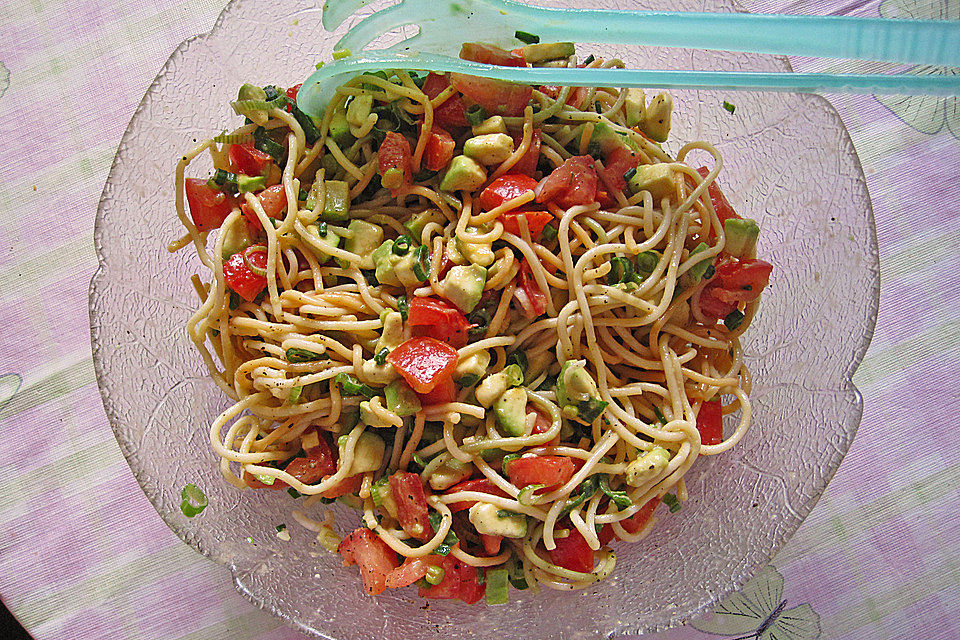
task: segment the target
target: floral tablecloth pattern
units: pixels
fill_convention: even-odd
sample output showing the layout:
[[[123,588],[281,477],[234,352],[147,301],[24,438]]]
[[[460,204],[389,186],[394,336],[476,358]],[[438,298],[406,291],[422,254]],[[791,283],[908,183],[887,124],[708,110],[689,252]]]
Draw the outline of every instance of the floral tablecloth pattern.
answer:
[[[97,391],[90,352],[87,289],[96,264],[92,235],[97,202],[119,140],[139,100],[169,54],[185,38],[209,29],[225,3],[221,0],[0,0],[0,369],[0,597],[38,640],[121,638],[159,640],[296,640],[304,637],[237,595],[227,570],[201,557],[169,531],[140,490],[112,437]],[[874,205],[881,258],[881,302],[874,340],[854,379],[864,396],[863,423],[849,454],[813,513],[767,568],[705,618],[656,636],[663,640],[688,640],[725,637],[919,639],[960,639],[960,448],[956,436],[960,388],[955,382],[960,353],[960,102],[955,98],[828,96],[843,117],[860,157]],[[745,3],[753,11],[960,19],[959,0],[790,3],[767,0]],[[877,65],[793,59],[797,70],[875,70]],[[911,73],[958,73],[957,69],[913,67]]]

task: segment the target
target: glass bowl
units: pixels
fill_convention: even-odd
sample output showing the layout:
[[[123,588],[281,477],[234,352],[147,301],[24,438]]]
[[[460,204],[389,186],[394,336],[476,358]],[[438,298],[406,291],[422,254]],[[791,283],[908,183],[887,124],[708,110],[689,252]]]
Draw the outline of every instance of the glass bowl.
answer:
[[[238,589],[252,601],[307,632],[335,640],[445,637],[575,639],[660,630],[685,621],[743,583],[772,557],[811,510],[848,449],[861,417],[861,399],[850,379],[870,340],[878,302],[878,255],[870,203],[858,158],[839,116],[824,98],[792,94],[680,91],[675,93],[673,141],[703,139],[715,142],[726,158],[720,180],[736,209],[762,226],[759,253],[776,267],[745,345],[754,378],[754,425],[741,443],[729,453],[699,460],[687,477],[691,499],[679,513],[662,516],[650,536],[638,545],[620,545],[615,574],[581,592],[512,592],[510,604],[493,607],[417,599],[413,587],[367,598],[355,568],[341,567],[340,557],[327,552],[289,516],[296,503],[283,492],[238,491],[221,479],[208,438],[208,425],[228,402],[209,380],[183,328],[197,301],[188,278],[201,267],[189,249],[170,255],[164,247],[182,233],[173,210],[173,169],[177,158],[197,140],[236,125],[227,103],[243,82],[289,86],[304,80],[319,59],[329,59],[338,34],[325,34],[320,25],[321,6],[314,0],[233,0],[210,33],[185,41],[172,55],[144,97],[123,138],[100,202],[94,237],[101,266],[92,281],[90,304],[94,359],[106,413],[135,476],[163,519],[186,542],[232,571]],[[785,58],[599,45],[580,50],[623,59],[630,67],[789,71]],[[188,520],[179,509],[181,488],[192,481],[208,495],[210,504],[200,516]],[[669,9],[735,12],[729,0],[679,1]],[[560,6],[644,8],[643,3],[570,0]],[[275,526],[287,522],[291,541],[278,539]],[[733,115],[721,107],[725,98],[737,106]]]

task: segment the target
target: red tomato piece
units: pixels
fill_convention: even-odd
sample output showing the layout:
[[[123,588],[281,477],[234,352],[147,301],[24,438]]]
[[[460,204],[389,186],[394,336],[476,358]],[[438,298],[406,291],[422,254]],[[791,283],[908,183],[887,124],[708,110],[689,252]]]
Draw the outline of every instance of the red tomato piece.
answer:
[[[452,377],[452,376],[443,379],[431,392],[424,394],[418,394],[420,401],[423,406],[429,406],[448,403],[456,401],[458,388]]]
[[[563,538],[555,538],[556,548],[548,551],[552,564],[574,571],[589,573],[594,569],[594,551],[590,548],[582,534],[570,524],[569,529],[569,535]]]
[[[716,270],[716,278],[722,290],[740,295],[735,300],[748,302],[756,299],[769,282],[769,278],[773,268],[771,264],[762,260],[741,260],[741,261],[722,263]],[[727,300],[729,302],[733,302],[732,298]],[[719,297],[724,301],[723,295]]]
[[[720,189],[715,179],[708,187],[708,194],[710,198],[721,224],[726,220],[731,218],[740,219],[740,217],[729,203]],[[701,167],[696,170],[701,176],[706,177],[711,170],[706,167]]]
[[[249,249],[233,254],[223,265],[223,274],[227,286],[247,301],[252,302],[267,285],[266,277],[258,274],[251,270],[248,261],[256,268],[266,269],[267,261],[267,251],[253,251]]]
[[[535,435],[548,432],[553,425],[552,418],[533,405],[528,404],[527,410],[532,410],[536,415],[536,420],[534,424],[532,433]]]
[[[570,458],[563,456],[529,456],[525,455],[509,461],[506,465],[507,474],[513,484],[521,488],[531,484],[542,484],[548,487],[565,484],[574,474],[574,465]]]
[[[554,201],[559,207],[568,208],[576,205],[589,204],[596,201],[598,186],[598,177],[593,160],[590,156],[575,156],[566,160],[541,181],[536,202]]]
[[[503,225],[505,231],[520,236],[521,232],[520,217],[526,218],[528,228],[532,239],[538,239],[542,233],[545,226],[554,219],[552,213],[541,211],[535,211],[533,212],[511,213],[502,214],[499,218]]]
[[[532,87],[528,85],[523,85],[490,78],[486,78],[455,73],[450,73],[450,82],[455,89],[481,106],[488,115],[519,116],[523,114],[524,109],[532,96]]]
[[[462,44],[459,56],[462,59],[492,65],[514,67],[525,67],[527,64],[521,50],[507,51],[496,46],[484,43],[474,42]]]
[[[535,279],[533,278],[531,269],[525,259],[521,261],[520,271],[518,277],[518,285],[515,290],[514,294],[524,313],[527,318],[532,319],[540,316],[545,312],[547,304],[547,296],[539,287]]]
[[[699,305],[701,313],[707,318],[715,320],[726,317],[730,313],[738,306],[734,303],[730,303],[720,299],[717,295],[721,290],[717,287],[708,287],[702,291],[699,300]]]
[[[412,161],[411,146],[408,140],[402,135],[393,131],[388,131],[378,151],[378,167],[381,178],[387,175],[387,171],[396,170],[402,171],[402,177],[398,186],[389,188],[395,197],[399,192],[412,184]]]
[[[454,151],[456,144],[451,135],[443,129],[435,125],[431,130],[424,151],[424,164],[427,169],[433,171],[438,171],[446,167],[454,155]]]
[[[540,130],[535,128],[532,132],[530,144],[526,152],[520,159],[511,169],[511,172],[533,176],[537,169],[540,157],[540,151],[541,143]],[[515,148],[519,147],[522,141],[522,133],[511,134],[514,142]]]
[[[406,558],[402,565],[397,568],[392,570],[388,575],[385,582],[387,588],[399,588],[407,586],[426,576],[431,567],[439,564],[439,556],[430,555],[424,558]],[[429,560],[435,560],[431,563]]]
[[[416,297],[410,304],[408,315],[408,322],[413,328],[413,335],[433,337],[456,348],[466,346],[469,336],[468,332],[471,325],[462,312],[457,308],[440,299],[429,297]]]
[[[451,377],[457,361],[457,351],[450,345],[430,337],[413,337],[401,344],[388,355],[387,359],[417,393],[429,393],[446,377]]]
[[[320,494],[322,497],[330,499],[357,493],[361,486],[363,478],[363,474],[355,474],[344,479],[332,488],[328,489]]]
[[[610,151],[605,159],[603,173],[604,182],[608,184],[612,187],[622,192],[626,187],[626,181],[623,176],[629,169],[637,167],[639,160],[632,150],[623,145],[618,145]]]
[[[406,472],[396,472],[389,479],[392,495],[396,503],[398,514],[397,518],[404,531],[416,539],[423,541],[428,540],[435,534],[429,520],[429,510],[424,489],[418,474]]]
[[[279,219],[283,217],[287,206],[285,190],[282,184],[278,184],[266,188],[256,194],[267,216],[274,219]],[[241,207],[243,215],[248,222],[257,229],[262,228],[256,213],[246,202],[242,202]]]
[[[491,556],[496,555],[500,552],[503,536],[486,534],[480,534],[481,540],[485,553]]]
[[[239,173],[254,177],[264,175],[273,159],[270,155],[255,148],[252,142],[230,145],[228,154],[231,166]]]
[[[584,87],[574,87],[570,92],[565,103],[579,110],[583,105],[588,93],[588,88]]]
[[[528,175],[513,173],[508,173],[494,180],[483,190],[478,198],[479,204],[485,211],[489,211],[512,199],[516,198],[537,187],[537,181]]]
[[[441,104],[434,108],[434,122],[444,127],[451,128],[461,128],[470,126],[465,114],[466,108],[460,94],[456,92]],[[450,82],[445,74],[429,73],[423,87],[423,92],[432,99],[437,97],[443,90],[450,86]]]
[[[253,489],[260,489],[264,488],[276,490],[282,489],[288,486],[284,481],[276,480],[271,484],[267,484],[262,482],[254,475],[244,470],[243,475],[243,480],[246,485]]]
[[[319,445],[306,450],[306,456],[296,458],[287,465],[285,471],[305,484],[313,484],[319,481],[322,477],[335,473],[337,466],[332,450],[325,436],[325,431],[319,434]]]
[[[720,444],[723,439],[722,406],[720,400],[711,400],[713,401],[703,402],[697,415],[697,428],[700,433],[702,445],[713,445]]]
[[[338,551],[344,557],[344,566],[359,565],[365,589],[368,594],[375,595],[383,592],[386,588],[386,578],[398,566],[397,555],[379,536],[369,529],[361,526],[349,535],[339,544]]]
[[[629,533],[633,534],[638,532],[648,522],[657,506],[658,506],[661,500],[659,495],[645,503],[632,517],[620,521],[620,525]]]
[[[439,584],[425,587],[420,587],[419,592],[420,597],[436,599],[459,599],[469,604],[473,604],[481,599],[485,592],[485,585],[479,585],[476,569],[456,559],[451,555],[443,557],[440,565],[444,570],[444,576]]]
[[[203,232],[219,228],[232,210],[234,205],[234,199],[230,196],[209,186],[206,180],[188,177],[185,181],[185,192],[192,220],[199,231]]]
[[[485,478],[465,480],[446,490],[444,493],[449,494],[465,491],[479,492],[507,498],[507,494],[498,487]],[[474,500],[465,500],[465,501],[446,504],[452,512],[456,512],[468,509],[478,502]]]
[[[303,84],[301,83],[287,89],[285,93],[288,98],[295,103],[297,99],[298,93]],[[292,111],[292,108],[289,104],[285,107],[288,112]]]

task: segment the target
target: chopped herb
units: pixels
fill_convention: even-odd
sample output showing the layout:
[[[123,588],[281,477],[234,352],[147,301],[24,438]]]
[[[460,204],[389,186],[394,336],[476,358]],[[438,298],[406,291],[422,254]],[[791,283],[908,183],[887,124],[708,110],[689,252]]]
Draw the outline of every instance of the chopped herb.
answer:
[[[297,348],[288,348],[285,353],[285,356],[289,363],[301,363],[320,360],[330,358],[326,353],[316,353],[305,349]]]
[[[386,362],[386,358],[389,354],[390,350],[384,347],[375,354],[374,359],[375,363],[379,366],[383,366]]]
[[[545,243],[551,242],[556,239],[558,235],[558,229],[551,224],[545,225],[541,234],[541,240]]]
[[[567,499],[566,503],[560,512],[559,516],[562,517],[566,515],[575,508],[593,496],[597,492],[599,481],[598,475],[595,474],[585,479],[577,488],[573,497]]]
[[[727,101],[723,101],[723,108],[732,114],[734,113],[736,108],[735,105]]]
[[[408,319],[409,303],[406,296],[399,296],[397,299],[398,310],[401,314],[402,320],[406,321]]]
[[[391,251],[396,255],[401,256],[406,255],[410,250],[412,245],[412,241],[410,237],[405,235],[402,235],[395,240]]]
[[[633,505],[632,501],[623,490],[612,490],[609,485],[609,476],[606,474],[601,474],[600,481],[600,488],[616,505],[619,509],[623,509]]]
[[[668,494],[670,493],[662,495],[662,502],[669,507],[670,513],[675,513],[681,510],[682,506],[680,502],[674,494]]]
[[[280,524],[275,527],[277,532],[280,533],[286,530],[286,525],[284,524]]]
[[[415,255],[416,259],[413,264],[412,269],[414,274],[421,283],[429,278],[431,268],[429,252],[426,245],[420,245],[417,249]]]
[[[336,374],[335,382],[340,385],[346,395],[363,395],[369,399],[377,396],[377,390],[365,384],[360,383],[358,379],[351,375],[344,372]]]
[[[528,32],[517,30],[515,33],[515,38],[526,44],[536,44],[540,42],[540,38],[538,35],[532,34]]]
[[[735,309],[726,316],[723,321],[724,324],[729,330],[734,331],[740,326],[745,317],[743,313],[737,309]]]
[[[465,110],[465,115],[468,122],[471,126],[476,126],[488,119],[485,110],[479,105],[475,104]]]
[[[204,493],[194,483],[189,483],[182,488],[181,495],[181,501],[180,508],[182,513],[186,516],[192,518],[201,513],[208,505],[208,499]]]
[[[653,409],[654,413],[659,421],[664,425],[666,425],[667,421],[664,415],[657,405],[653,405]]]
[[[287,489],[287,493],[293,498],[295,499],[301,497],[302,493],[301,495],[297,490],[292,487],[291,487]]]
[[[507,356],[506,363],[507,367],[511,364],[516,364],[520,367],[524,374],[526,374],[529,364],[526,354],[522,351],[514,351]]]
[[[583,62],[584,66],[586,66],[590,64],[595,61],[596,57],[592,54],[591,54]]]
[[[481,335],[486,333],[491,318],[489,313],[486,309],[482,308],[475,311],[467,317],[472,326],[469,328],[468,333],[471,336]]]

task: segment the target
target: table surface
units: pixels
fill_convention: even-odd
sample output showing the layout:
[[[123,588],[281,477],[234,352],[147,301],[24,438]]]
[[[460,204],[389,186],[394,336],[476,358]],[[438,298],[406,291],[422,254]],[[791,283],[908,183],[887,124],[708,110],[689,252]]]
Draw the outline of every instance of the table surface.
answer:
[[[224,0],[0,0],[0,296],[5,333],[0,341],[0,547],[0,596],[36,639],[96,638],[297,640],[305,637],[248,603],[234,590],[228,570],[198,555],[168,529],[142,493],[112,437],[97,390],[90,351],[87,290],[97,263],[92,240],[94,214],[119,139],[142,95],[169,54],[183,39],[211,28]],[[847,125],[863,165],[876,216],[882,284],[879,316],[872,344],[854,379],[863,394],[865,411],[857,439],[815,510],[773,561],[745,590],[768,589],[782,581],[788,609],[806,603],[819,620],[822,638],[960,638],[960,467],[955,432],[960,389],[945,382],[960,363],[960,319],[953,296],[960,296],[960,105],[957,98],[878,99],[872,96],[829,96]],[[810,3],[763,0],[746,4],[756,11],[960,19],[957,0]],[[672,640],[714,639],[721,630],[695,623],[653,637]],[[830,69],[829,63],[793,59],[798,71]],[[844,70],[869,69],[862,63]]]

